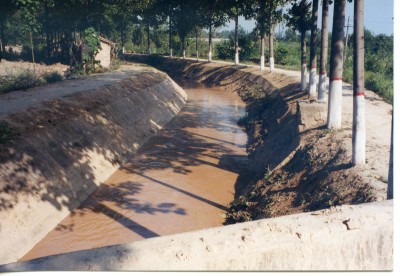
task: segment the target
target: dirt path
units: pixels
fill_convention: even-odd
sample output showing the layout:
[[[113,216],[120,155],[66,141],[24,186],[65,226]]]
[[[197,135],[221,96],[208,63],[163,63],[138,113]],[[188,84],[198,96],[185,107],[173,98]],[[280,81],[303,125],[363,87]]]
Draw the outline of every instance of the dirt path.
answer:
[[[201,88],[203,89],[187,89],[189,97],[187,104],[176,118],[147,143],[129,163],[125,164],[115,173],[76,210],[64,220],[28,253],[20,260],[26,260],[43,256],[116,244],[125,243],[148,238],[223,225],[224,219],[223,215],[227,210],[226,205],[234,199],[235,190],[245,179],[247,160],[245,149],[247,135],[236,124],[238,118],[244,115],[244,104],[237,95],[228,92]]]

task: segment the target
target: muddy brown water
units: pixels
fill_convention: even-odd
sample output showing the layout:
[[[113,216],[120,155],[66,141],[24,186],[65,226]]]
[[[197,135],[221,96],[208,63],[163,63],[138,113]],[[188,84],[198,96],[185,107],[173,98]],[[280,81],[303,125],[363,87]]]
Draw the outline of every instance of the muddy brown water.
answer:
[[[185,85],[188,96],[188,102],[178,115],[154,137],[149,140],[129,162],[123,165],[85,201],[32,249],[20,261],[33,259],[39,257],[136,241],[149,238],[219,226],[223,225],[226,206],[234,197],[235,192],[248,178],[246,150],[246,134],[237,124],[237,120],[245,114],[244,104],[236,94],[220,90]]]

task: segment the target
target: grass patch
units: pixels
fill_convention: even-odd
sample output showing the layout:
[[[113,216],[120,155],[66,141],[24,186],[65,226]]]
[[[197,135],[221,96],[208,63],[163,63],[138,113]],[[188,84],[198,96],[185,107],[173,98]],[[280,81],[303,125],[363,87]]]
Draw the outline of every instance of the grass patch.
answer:
[[[10,127],[8,123],[4,121],[0,121],[0,145],[6,144],[12,141],[18,134],[17,132]]]
[[[375,92],[379,95],[383,97],[383,99],[389,103],[393,104],[393,79],[388,77],[384,74],[380,73],[376,73],[368,71],[366,71],[365,74],[365,86],[366,88]]]
[[[384,101],[388,103],[393,104],[393,79],[384,74],[377,72],[365,71],[365,82],[364,84],[365,88],[374,92],[383,98]],[[353,84],[353,72],[352,68],[348,68],[350,69],[344,70],[343,78],[347,83]]]
[[[30,88],[48,84],[58,82],[64,80],[64,77],[57,72],[52,72],[46,73],[40,76],[36,76],[32,70],[26,70],[14,75],[10,75],[0,76],[0,94],[2,94],[17,90],[24,90]]]

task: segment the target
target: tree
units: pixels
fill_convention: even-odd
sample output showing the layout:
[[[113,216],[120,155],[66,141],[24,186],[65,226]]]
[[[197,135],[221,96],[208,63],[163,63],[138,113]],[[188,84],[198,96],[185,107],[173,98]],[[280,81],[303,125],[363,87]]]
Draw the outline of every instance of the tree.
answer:
[[[114,2],[105,4],[104,18],[104,22],[108,22],[102,26],[103,33],[106,33],[114,38],[114,40],[119,42],[119,46],[122,50],[124,49],[129,37],[131,37],[131,32],[133,27],[133,23],[139,22],[138,18],[134,15],[134,11],[132,7],[128,7],[119,3]]]
[[[288,12],[285,16],[288,26],[290,26],[296,31],[300,32],[301,40],[301,65],[302,63],[301,72],[301,88],[304,92],[307,86],[307,82],[306,77],[307,73],[306,54],[306,33],[311,27],[311,21],[310,10],[311,4],[306,1],[308,0],[301,0],[298,4],[298,2],[294,0],[291,7]]]
[[[39,31],[40,27],[39,23],[37,20],[37,14],[39,10],[41,4],[39,0],[15,0],[15,3],[21,14],[22,20],[22,28],[25,33],[29,34],[29,38],[31,49],[32,60],[35,72],[35,57],[34,53],[33,34]]]
[[[95,68],[96,63],[95,58],[96,54],[101,50],[101,44],[99,35],[97,33],[93,27],[90,27],[84,31],[84,35],[85,45],[86,50],[83,56],[83,60],[85,63],[85,70],[87,74],[94,70]]]
[[[52,0],[46,0],[48,1],[43,1],[44,13],[44,22],[46,37],[46,58],[48,64],[50,60],[51,51],[50,38],[50,16],[51,8],[54,7],[54,1]]]
[[[318,100],[324,102],[325,100],[327,89],[327,75],[326,68],[328,53],[328,28],[329,4],[332,2],[328,0],[322,0],[322,14],[321,37],[321,45],[320,64],[319,75],[318,96]]]
[[[6,24],[9,20],[16,10],[16,7],[14,2],[10,1],[0,1],[0,62],[1,60],[2,52],[5,52],[5,47],[7,43],[6,34],[5,36],[6,28]]]
[[[150,33],[151,27],[157,27],[162,24],[161,23],[165,21],[166,15],[167,14],[163,13],[164,9],[163,2],[162,0],[153,0],[150,5],[144,5],[141,7],[141,11],[142,23],[146,26],[147,38],[147,53],[151,55],[151,47],[150,49],[151,42],[151,38]]]
[[[173,23],[172,22],[173,13],[175,6],[174,8],[175,1],[167,1],[168,5],[167,9],[168,11],[168,27],[169,51],[171,59],[173,57],[172,40],[172,27]]]
[[[192,32],[193,32],[200,22],[199,22],[197,13],[196,4],[188,0],[182,0],[177,7],[174,13],[175,20],[173,21],[176,23],[175,27],[180,38],[182,47],[182,55],[185,60],[186,57],[186,52],[188,44],[187,40],[187,36]]]
[[[179,6],[182,2],[178,0],[165,0],[160,3],[162,6],[161,12],[165,13],[165,14],[168,19],[168,40],[169,54],[172,59],[173,55],[173,41],[174,29],[176,29],[176,27],[177,23],[175,22],[177,17],[175,13],[176,13]]]
[[[278,7],[282,6],[288,1],[286,0],[269,0],[269,11],[268,9],[269,24],[268,28],[269,32],[269,57],[270,71],[271,73],[274,69],[274,42],[273,44],[274,38],[274,28],[275,24],[280,22],[282,19],[282,11],[277,9],[279,8]]]
[[[353,68],[353,118],[352,151],[352,163],[356,166],[365,164],[365,152],[366,136],[365,121],[364,76],[364,0],[355,0],[354,5],[354,32],[353,37],[354,41]]]
[[[245,6],[245,0],[230,0],[229,5],[228,14],[229,18],[233,19],[235,22],[234,38],[235,52],[235,65],[239,65],[239,37],[238,33],[239,29],[238,20],[239,20],[239,16],[243,14]]]
[[[203,15],[204,20],[202,22],[201,26],[207,26],[209,31],[208,33],[209,37],[208,46],[208,61],[212,61],[212,31],[213,27],[217,28],[224,25],[227,19],[226,15],[227,5],[228,3],[222,0],[205,0],[201,2],[198,9],[199,13]]]
[[[334,0],[334,10],[332,34],[330,63],[329,95],[328,110],[328,120],[327,125],[329,129],[341,129],[342,97],[342,84],[343,68],[344,32],[345,12],[346,0]]]
[[[266,0],[256,0],[247,4],[246,13],[247,17],[253,17],[256,21],[256,30],[258,30],[260,38],[260,70],[264,70],[265,68],[265,38],[268,28],[267,21],[268,13],[267,8],[267,4]]]
[[[312,24],[311,33],[310,54],[310,65],[309,86],[309,96],[310,98],[314,98],[316,97],[317,89],[317,76],[316,78],[317,70],[317,59],[316,55],[317,45],[317,38],[318,10],[318,0],[313,0],[312,5]]]

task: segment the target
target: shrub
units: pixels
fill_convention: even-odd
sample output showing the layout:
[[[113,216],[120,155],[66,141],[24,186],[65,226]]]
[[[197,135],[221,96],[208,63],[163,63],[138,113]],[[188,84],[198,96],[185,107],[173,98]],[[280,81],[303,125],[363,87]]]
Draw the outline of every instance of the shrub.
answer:
[[[11,128],[10,127],[8,123],[4,121],[0,121],[0,145],[6,144],[7,143],[13,140],[14,137],[17,136],[17,132]]]
[[[250,61],[254,58],[259,58],[260,49],[259,40],[254,32],[249,33],[245,32],[242,28],[239,28],[238,36],[239,50],[239,57],[240,61]],[[233,60],[235,55],[234,38],[234,32],[232,31],[229,36],[229,41],[224,41],[216,45],[216,54],[219,59],[229,60]]]
[[[18,90],[22,90],[34,87],[52,83],[62,81],[64,78],[57,72],[53,72],[47,73],[38,78],[33,71],[25,70],[18,74],[12,75],[0,76],[0,95],[11,91]]]
[[[390,103],[393,103],[393,79],[388,76],[384,74],[374,72],[366,71],[365,74],[365,86],[366,88],[375,92],[379,95],[383,97],[383,99]]]
[[[40,81],[35,75],[32,71],[26,70],[16,75],[7,76],[3,76],[0,80],[0,93],[4,93],[15,90],[20,90],[25,89],[36,86],[41,83]]]
[[[298,66],[300,69],[300,43],[290,42],[280,42],[276,44],[274,59],[275,57],[275,62],[281,65],[294,66]]]
[[[64,79],[62,75],[57,72],[53,71],[55,72],[50,72],[43,75],[42,77],[47,84],[58,82],[62,81]]]
[[[232,59],[233,58],[235,54],[235,50],[233,46],[232,45],[231,41],[224,41],[222,42],[217,44],[216,46],[216,50],[218,58],[224,60]]]

